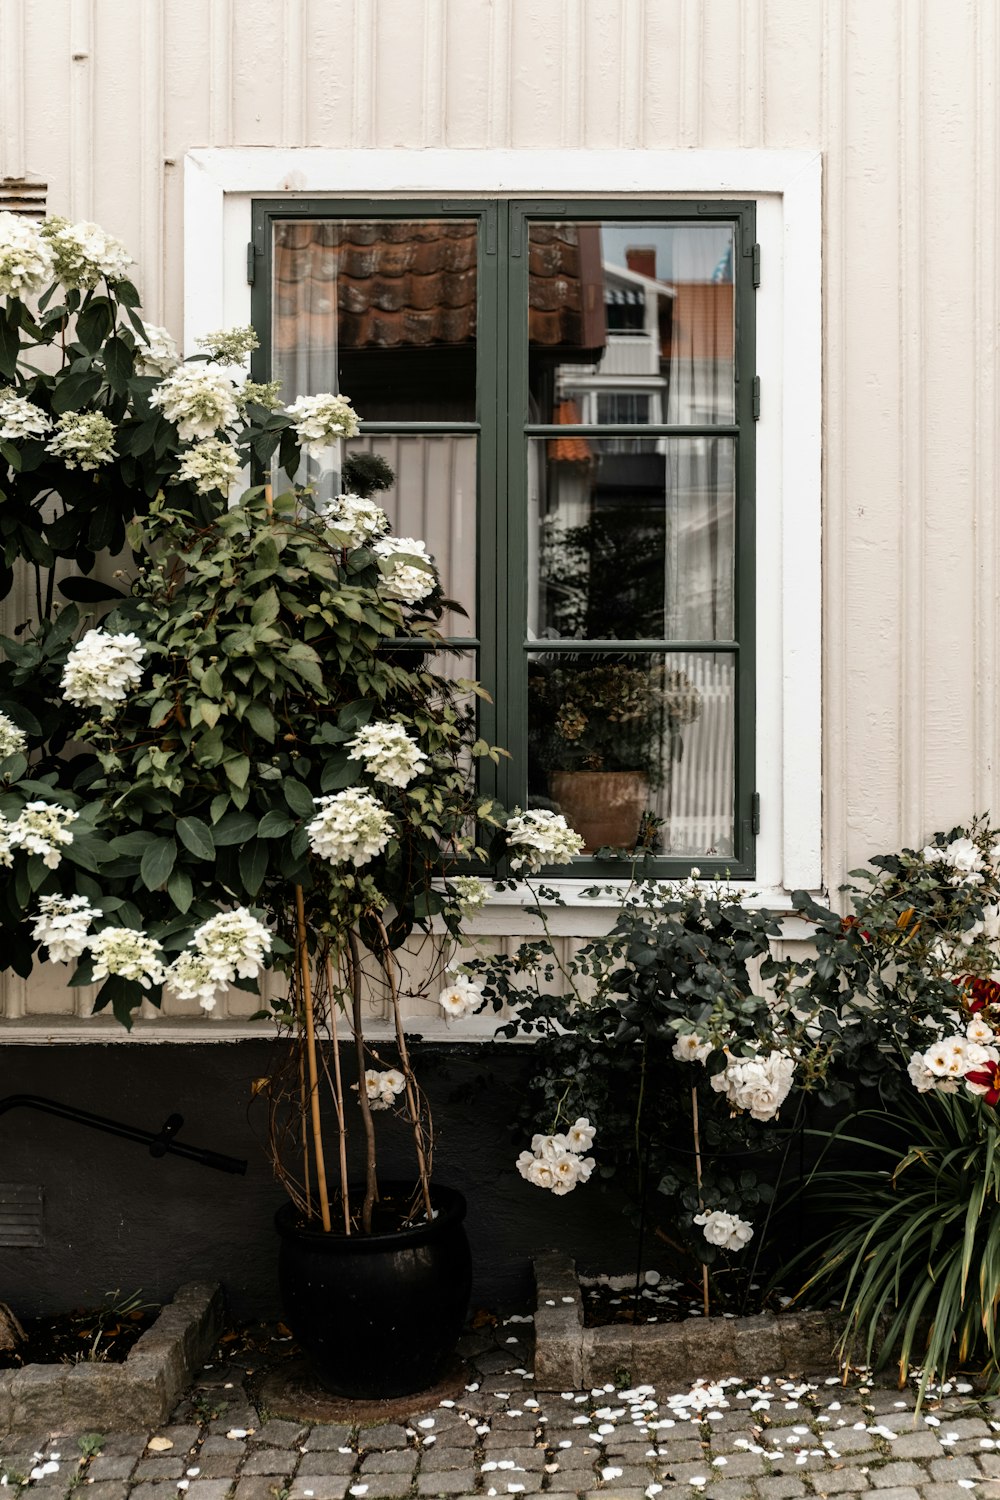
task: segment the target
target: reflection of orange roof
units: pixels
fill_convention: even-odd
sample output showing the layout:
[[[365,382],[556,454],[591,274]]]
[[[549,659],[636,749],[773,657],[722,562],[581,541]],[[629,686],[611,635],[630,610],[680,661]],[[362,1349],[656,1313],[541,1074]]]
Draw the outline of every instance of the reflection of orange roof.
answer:
[[[732,283],[694,282],[673,283],[676,295],[669,312],[669,338],[661,322],[661,354],[664,359],[732,360],[734,351],[734,312]]]
[[[593,454],[590,443],[585,437],[577,437],[550,439],[548,443],[548,456],[551,461],[587,465],[593,462]],[[555,423],[561,425],[578,425],[581,419],[576,401],[567,399],[556,404],[554,415]]]
[[[457,220],[372,221],[328,220],[279,222],[275,234],[276,351],[340,346],[358,349],[470,344],[476,336],[476,224]],[[552,347],[554,353],[572,349],[601,347],[606,342],[598,226],[540,223],[531,225],[529,243],[529,338],[533,345]]]

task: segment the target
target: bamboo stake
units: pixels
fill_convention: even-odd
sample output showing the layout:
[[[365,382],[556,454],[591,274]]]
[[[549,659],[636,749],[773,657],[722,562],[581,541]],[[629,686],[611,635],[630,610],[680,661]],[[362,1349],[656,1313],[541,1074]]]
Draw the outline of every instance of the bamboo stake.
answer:
[[[298,1064],[300,1111],[303,1124],[302,1141],[303,1163],[303,1171],[307,1217],[312,1219],[312,1196],[308,1133],[304,1126],[307,1113],[307,1090],[305,1074],[305,1060],[300,1047],[298,1051]]]
[[[406,1096],[412,1119],[420,1185],[428,1223],[432,1218],[429,1176],[421,1130],[419,1106],[408,1051],[402,1026],[391,952],[386,931],[380,918],[378,918],[378,927],[383,946],[382,966],[389,984],[398,1049],[406,1082]]]
[[[350,1236],[350,1211],[344,1101],[337,1029],[337,1009],[335,997],[332,962],[327,948],[325,962],[328,994],[329,1018],[334,1068],[335,1091],[335,1103],[339,1132],[339,1162],[345,1234]]]
[[[363,1031],[361,967],[356,936],[351,930],[348,935],[350,959],[352,998],[352,1020],[357,1060],[359,1101],[366,1141],[365,1158],[365,1195],[362,1211],[362,1229],[365,1234],[371,1233],[373,1207],[377,1197],[375,1137],[365,1079],[365,1049]]]
[[[322,1137],[320,1105],[311,982],[302,887],[298,883],[295,887],[297,919],[297,959],[306,1027],[306,1040],[313,1142],[322,1224],[325,1231],[331,1231],[331,1223]]]
[[[695,1160],[696,1182],[698,1193],[699,1209],[704,1212],[704,1205],[702,1197],[702,1175],[697,1087],[692,1085],[691,1093]],[[703,1263],[702,1268],[703,1298],[704,1316],[710,1316],[709,1303],[709,1279],[708,1266]]]

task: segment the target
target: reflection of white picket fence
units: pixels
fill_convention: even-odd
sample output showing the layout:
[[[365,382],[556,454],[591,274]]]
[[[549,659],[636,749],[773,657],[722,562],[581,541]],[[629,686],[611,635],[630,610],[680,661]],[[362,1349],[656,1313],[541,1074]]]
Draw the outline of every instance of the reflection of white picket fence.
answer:
[[[670,656],[670,665],[684,670],[700,694],[701,706],[698,718],[681,731],[683,746],[681,758],[672,762],[667,782],[657,796],[657,815],[665,820],[663,852],[684,855],[729,855],[733,853],[734,727],[735,658],[726,654],[681,653]]]

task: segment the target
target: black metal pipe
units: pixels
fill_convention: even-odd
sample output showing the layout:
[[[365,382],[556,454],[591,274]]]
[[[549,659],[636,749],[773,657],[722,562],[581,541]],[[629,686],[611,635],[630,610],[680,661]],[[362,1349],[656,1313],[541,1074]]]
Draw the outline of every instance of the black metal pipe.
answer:
[[[42,1096],[26,1095],[15,1095],[0,1099],[0,1115],[18,1107],[32,1108],[148,1146],[152,1156],[161,1157],[165,1154],[177,1155],[211,1168],[235,1174],[246,1174],[247,1161],[176,1141],[174,1137],[183,1125],[183,1117],[177,1114],[169,1116],[160,1131],[155,1133],[60,1103]]]

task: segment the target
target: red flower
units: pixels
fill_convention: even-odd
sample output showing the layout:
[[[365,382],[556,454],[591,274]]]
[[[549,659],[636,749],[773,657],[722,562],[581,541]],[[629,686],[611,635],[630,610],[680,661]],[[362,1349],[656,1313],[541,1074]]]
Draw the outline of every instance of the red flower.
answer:
[[[982,1068],[972,1071],[964,1075],[967,1082],[983,1087],[985,1091],[982,1096],[988,1105],[995,1107],[1000,1099],[1000,1064],[989,1063]]]
[[[1000,983],[973,975],[967,974],[956,977],[952,982],[963,989],[963,998],[970,1014],[976,1014],[984,1009],[1000,1004]],[[971,995],[972,999],[967,998]]]

